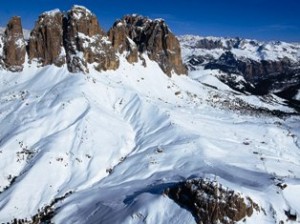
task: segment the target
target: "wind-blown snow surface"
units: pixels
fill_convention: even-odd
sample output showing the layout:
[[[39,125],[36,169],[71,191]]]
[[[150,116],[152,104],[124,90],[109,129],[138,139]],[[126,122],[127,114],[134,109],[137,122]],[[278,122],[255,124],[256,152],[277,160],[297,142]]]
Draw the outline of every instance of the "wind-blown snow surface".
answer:
[[[225,108],[223,101],[234,105],[237,98],[250,104],[291,111],[280,102],[273,105],[266,104],[258,97],[239,95],[212,76],[200,73],[195,74],[191,77],[173,75],[171,79],[164,74],[156,63],[147,60],[147,69],[138,63],[130,66],[124,58],[118,70],[99,73],[90,68],[91,74],[70,74],[66,67],[60,68],[52,66],[37,69],[26,64],[24,71],[18,74],[0,70],[0,186],[0,222],[7,222],[15,218],[29,218],[55,199],[64,196],[68,191],[73,193],[54,205],[55,211],[53,223],[195,223],[193,216],[161,193],[170,184],[193,177],[208,177],[215,178],[224,185],[250,197],[266,211],[255,214],[245,223],[272,223],[287,219],[284,211],[292,210],[300,214],[300,204],[296,198],[300,193],[300,181],[299,116],[292,116],[281,118]],[[275,185],[281,181],[289,185],[283,191]]]

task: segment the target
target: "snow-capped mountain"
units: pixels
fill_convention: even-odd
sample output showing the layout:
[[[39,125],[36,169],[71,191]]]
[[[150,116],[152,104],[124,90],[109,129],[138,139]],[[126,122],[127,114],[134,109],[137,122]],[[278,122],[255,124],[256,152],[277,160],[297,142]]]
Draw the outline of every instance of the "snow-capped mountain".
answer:
[[[206,55],[210,58],[217,59],[224,53],[227,51],[231,51],[237,59],[250,59],[254,61],[260,61],[265,60],[276,61],[281,60],[285,58],[290,60],[294,62],[299,62],[300,58],[300,43],[288,43],[280,41],[275,41],[265,42],[254,40],[238,38],[206,37],[196,36],[190,35],[178,36],[180,41],[183,46],[183,57],[186,59],[192,55]]]
[[[116,22],[107,34],[100,28],[97,19],[90,10],[77,5],[66,14],[56,10],[41,14],[27,43],[16,44],[11,42],[4,53],[3,47],[8,45],[9,36],[1,37],[0,104],[0,223],[88,223],[289,223],[299,221],[300,207],[298,200],[300,193],[300,117],[296,107],[271,91],[258,95],[237,87],[238,84],[258,88],[257,83],[232,66],[230,72],[222,67],[204,67],[210,64],[218,65],[224,53],[232,54],[236,61],[256,60],[248,56],[250,48],[240,49],[238,56],[232,48],[217,47],[223,52],[215,56],[215,46],[210,49],[196,48],[192,40],[202,40],[198,37],[180,37],[180,45],[163,20],[152,20],[136,15],[126,16]],[[13,36],[22,40],[20,21],[16,19],[11,22]],[[288,45],[292,47],[279,60],[287,58],[294,64],[298,63],[293,46],[299,45]],[[8,60],[6,55],[15,55],[17,49],[24,55],[16,60]],[[280,52],[278,47],[268,51],[271,57]],[[182,62],[186,63],[189,70],[186,75],[178,75],[186,72]],[[56,38],[44,35],[50,30]],[[234,77],[236,85],[226,82]],[[87,28],[81,21],[89,21]],[[48,22],[53,25],[44,27]],[[296,95],[294,104],[299,100]]]
[[[234,38],[224,38],[208,37],[190,36],[188,35],[179,37],[183,51],[183,59],[191,70],[203,70],[209,71],[232,88],[238,91],[258,95],[264,95],[272,93],[288,101],[290,105],[299,110],[298,94],[300,87],[300,44],[296,43],[274,42],[261,42],[253,40]]]

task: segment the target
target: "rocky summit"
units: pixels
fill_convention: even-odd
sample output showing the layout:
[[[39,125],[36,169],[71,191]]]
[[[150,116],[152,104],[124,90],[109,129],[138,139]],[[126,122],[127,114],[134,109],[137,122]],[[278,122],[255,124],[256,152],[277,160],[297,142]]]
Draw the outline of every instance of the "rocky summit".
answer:
[[[13,17],[8,23],[4,35],[3,42],[4,40],[3,53],[3,67],[11,71],[21,71],[23,68],[23,64],[25,61],[26,47],[22,29],[21,21],[20,17]]]
[[[7,26],[5,33],[0,42],[1,67],[13,71],[21,71],[27,54],[29,63],[37,62],[39,66],[54,65],[60,67],[66,64],[70,72],[80,72],[89,73],[88,64],[92,64],[97,71],[116,70],[119,66],[119,61],[120,53],[125,54],[129,63],[136,63],[141,59],[146,67],[143,54],[147,55],[150,59],[158,63],[162,70],[169,76],[173,73],[186,75],[187,71],[181,60],[181,52],[179,43],[166,24],[163,20],[151,20],[145,17],[135,15],[129,16],[124,16],[123,19],[117,21],[107,34],[100,26],[97,17],[91,11],[84,7],[75,5],[67,12],[62,12],[57,9],[47,12],[41,14],[38,19],[30,35],[28,42],[25,42],[22,29],[21,20],[19,17],[13,17]]]
[[[39,18],[35,25],[35,26],[30,35],[29,43],[28,48],[29,48],[28,52],[30,61],[36,60],[43,65],[53,64],[57,66],[62,66],[65,62],[65,54],[63,46],[63,14],[59,10],[55,10],[50,13],[43,13]]]
[[[110,39],[115,49],[122,53],[125,51],[127,52],[127,60],[132,63],[138,61],[138,54],[147,53],[148,57],[158,63],[164,72],[170,76],[173,71],[178,74],[185,74],[187,71],[181,60],[181,51],[179,43],[168,27],[163,19],[152,20],[139,15],[134,14],[125,16],[120,20],[116,21],[111,29],[110,28],[109,35]]]
[[[67,54],[68,67],[71,72],[76,72],[81,71],[88,72],[87,64],[95,63],[95,67],[98,71],[103,70],[113,69],[117,69],[119,65],[119,61],[110,43],[106,34],[101,28],[97,19],[95,15],[91,13],[88,9],[78,6],[74,6],[67,14],[64,20],[65,46]]]

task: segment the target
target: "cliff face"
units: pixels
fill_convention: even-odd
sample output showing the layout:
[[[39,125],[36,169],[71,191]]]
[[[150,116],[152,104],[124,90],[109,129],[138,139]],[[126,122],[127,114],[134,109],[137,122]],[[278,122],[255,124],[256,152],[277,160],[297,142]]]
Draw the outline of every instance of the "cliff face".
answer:
[[[138,61],[138,47],[136,43],[131,39],[131,35],[132,36],[130,32],[132,31],[130,27],[128,27],[126,21],[122,20],[117,20],[113,25],[113,27],[109,30],[108,35],[114,49],[120,53],[125,53],[126,51],[126,57],[129,63],[134,63]]]
[[[53,64],[57,66],[62,66],[65,62],[65,51],[63,47],[63,14],[59,10],[55,10],[50,13],[43,13],[39,18],[35,25],[35,26],[30,35],[28,50],[29,61],[36,60],[43,65]]]
[[[23,65],[25,61],[26,50],[26,46],[23,34],[22,28],[21,21],[20,17],[13,17],[8,23],[4,34],[3,41],[3,59],[4,67],[9,70],[14,72],[23,70]]]
[[[83,7],[75,6],[65,15],[57,9],[50,12],[43,13],[39,18],[30,36],[29,43],[28,53],[30,61],[37,60],[40,64],[45,65],[53,64],[60,67],[66,63],[70,72],[80,72],[78,71],[88,72],[88,64],[96,63],[95,68],[100,71],[101,70],[114,69],[118,68],[118,59],[114,53],[110,43],[107,40],[108,38],[100,27],[96,17],[87,9]]]
[[[34,61],[43,66],[52,64],[56,66],[60,67],[66,64],[70,72],[89,72],[88,65],[91,64],[97,71],[114,70],[119,67],[119,53],[125,54],[129,63],[135,63],[140,59],[144,61],[142,57],[142,53],[146,53],[150,59],[156,61],[164,72],[169,76],[173,73],[180,74],[186,74],[186,69],[181,60],[181,55],[179,43],[175,36],[171,32],[163,20],[153,20],[140,16],[125,16],[122,20],[118,20],[113,26],[107,34],[102,30],[96,17],[93,13],[84,7],[75,5],[72,9],[65,13],[58,10],[49,11],[40,15],[31,33],[27,45],[24,39],[20,18],[14,17],[9,23],[6,31],[0,42],[0,54],[2,67],[6,68],[12,71],[22,71],[27,49],[29,63]]]
[[[289,60],[285,58],[278,60],[274,61],[270,60],[265,60],[257,61],[249,59],[243,60],[237,58],[229,51],[224,53],[217,59],[209,61],[208,63],[204,65],[205,69],[218,69],[224,72],[229,73],[239,74],[244,76],[248,80],[255,80],[267,78],[269,76],[275,76],[284,73],[293,72],[293,63]]]
[[[68,67],[71,72],[76,72],[81,71],[88,72],[87,64],[95,63],[95,68],[99,71],[104,70],[117,69],[119,66],[119,61],[111,44],[108,40],[108,38],[105,33],[100,27],[96,16],[87,9],[83,7],[75,6],[68,13],[64,20],[65,41],[65,45],[67,53],[67,57]]]
[[[157,62],[165,73],[170,76],[172,72],[179,74],[185,74],[188,72],[182,62],[179,42],[162,19],[153,20],[137,15],[128,15],[117,21],[109,31],[109,37],[115,49],[122,53],[128,51],[127,58],[129,62],[136,62],[139,54],[146,53],[150,59]]]

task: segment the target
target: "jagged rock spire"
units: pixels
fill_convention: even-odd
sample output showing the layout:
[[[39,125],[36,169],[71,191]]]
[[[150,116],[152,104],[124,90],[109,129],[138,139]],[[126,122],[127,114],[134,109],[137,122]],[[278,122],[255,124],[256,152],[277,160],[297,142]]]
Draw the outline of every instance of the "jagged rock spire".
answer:
[[[150,59],[157,62],[165,73],[170,76],[172,72],[179,74],[186,74],[187,71],[181,60],[181,51],[179,42],[166,24],[164,20],[160,19],[152,20],[142,16],[133,14],[125,16],[120,20],[114,23],[113,27],[109,30],[109,36],[114,48],[118,50],[121,53],[127,50],[128,54],[127,58],[129,62],[137,60],[137,51],[140,53],[146,53]]]
[[[186,74],[186,69],[181,60],[181,55],[179,42],[169,29],[163,20],[151,20],[145,17],[136,15],[126,16],[116,22],[107,34],[102,30],[96,17],[93,13],[84,7],[75,5],[68,12],[64,13],[57,9],[41,14],[38,19],[28,41],[27,50],[29,62],[37,61],[42,66],[53,64],[60,67],[66,64],[70,72],[89,72],[89,63],[98,71],[117,69],[119,65],[118,53],[126,53],[127,62],[134,63],[140,59],[145,61],[142,55],[146,53],[150,59],[156,61],[164,72],[170,76],[173,72],[179,74]],[[14,71],[21,71],[25,62],[26,50],[26,43],[23,36],[21,22],[19,17],[14,17],[9,23],[3,39],[3,55],[0,61],[8,69]]]
[[[65,45],[67,56],[68,67],[71,72],[77,72],[81,71],[88,72],[87,63],[91,64],[95,63],[94,67],[98,70],[104,70],[117,69],[119,66],[119,61],[112,46],[103,30],[100,28],[99,23],[95,15],[90,12],[89,10],[84,7],[80,6],[74,6],[67,14],[65,18],[64,26],[65,38],[66,44]]]
[[[39,18],[35,25],[35,26],[30,35],[29,44],[29,51],[28,49],[29,60],[36,60],[43,65],[53,64],[57,66],[62,66],[65,62],[65,51],[63,47],[63,14],[58,10],[51,10],[53,11],[46,12],[39,16]]]
[[[107,41],[108,38],[100,27],[96,16],[87,9],[80,6],[75,6],[64,15],[64,14],[58,10],[53,10],[42,14],[39,18],[34,28],[31,33],[29,41],[28,53],[30,61],[36,60],[43,65],[53,64],[57,66],[61,66],[66,63],[70,72],[88,72],[88,68],[87,64],[95,63],[95,68],[98,70],[116,69],[118,66],[118,60],[112,47]]]
[[[23,69],[23,65],[25,61],[26,49],[26,44],[24,39],[21,21],[20,17],[12,17],[12,18],[8,23],[4,34],[4,38],[3,57],[4,65],[8,70],[13,71],[20,71]]]

